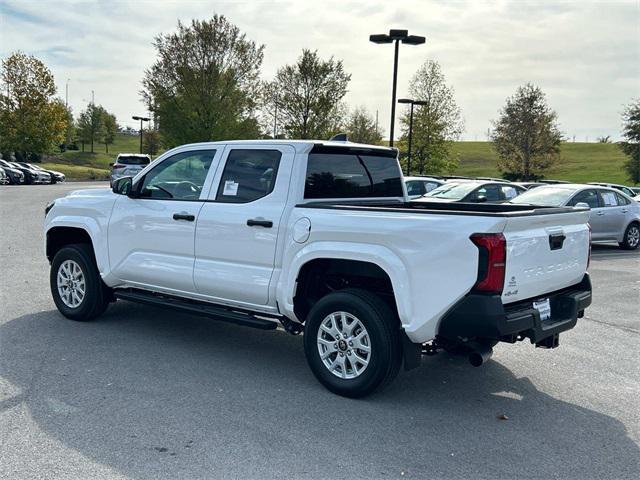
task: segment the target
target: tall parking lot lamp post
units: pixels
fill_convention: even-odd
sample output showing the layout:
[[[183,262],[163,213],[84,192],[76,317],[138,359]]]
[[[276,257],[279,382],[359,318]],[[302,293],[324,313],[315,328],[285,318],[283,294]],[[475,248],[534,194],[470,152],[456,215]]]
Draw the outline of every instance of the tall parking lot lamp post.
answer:
[[[143,149],[143,122],[147,122],[150,121],[150,118],[137,116],[133,116],[132,119],[136,120],[140,120],[140,153],[142,153]]]
[[[397,30],[391,29],[388,34],[372,34],[369,38],[372,43],[382,44],[395,43],[394,65],[393,74],[392,100],[391,111],[390,136],[389,146],[393,146],[394,138],[395,108],[396,102],[397,73],[398,64],[399,43],[414,45],[419,45],[425,43],[426,40],[424,36],[409,35],[407,30]]]
[[[411,99],[402,98],[398,100],[398,103],[405,104],[410,104],[410,117],[408,139],[408,150],[407,159],[408,157],[407,166],[407,175],[410,176],[411,174],[411,164],[412,142],[413,114],[414,114],[414,104],[419,106],[428,104],[424,101],[419,101]]]

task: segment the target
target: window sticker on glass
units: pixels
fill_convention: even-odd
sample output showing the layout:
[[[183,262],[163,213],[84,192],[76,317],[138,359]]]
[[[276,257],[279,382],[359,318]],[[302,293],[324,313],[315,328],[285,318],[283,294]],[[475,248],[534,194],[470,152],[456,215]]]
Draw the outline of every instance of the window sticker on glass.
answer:
[[[232,180],[227,180],[224,185],[223,194],[223,195],[228,196],[236,196],[238,191],[238,186],[240,185],[236,182]]]
[[[616,206],[617,204],[615,194],[614,192],[602,192],[601,195],[605,206]]]

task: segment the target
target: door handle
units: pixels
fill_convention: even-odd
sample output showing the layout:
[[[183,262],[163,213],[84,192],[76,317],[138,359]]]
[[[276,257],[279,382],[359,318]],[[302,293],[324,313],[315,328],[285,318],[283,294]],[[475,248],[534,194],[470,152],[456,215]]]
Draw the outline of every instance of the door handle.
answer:
[[[628,209],[622,209],[621,212],[623,213],[627,213],[628,211]]]
[[[249,226],[261,226],[267,228],[272,228],[273,226],[273,222],[269,220],[255,219],[248,219],[246,223]]]
[[[195,219],[195,215],[189,214],[185,212],[181,212],[183,213],[174,213],[173,215],[173,219],[175,220],[179,220],[194,221]]]
[[[604,212],[597,212],[596,215],[601,216],[605,215],[604,214]]]

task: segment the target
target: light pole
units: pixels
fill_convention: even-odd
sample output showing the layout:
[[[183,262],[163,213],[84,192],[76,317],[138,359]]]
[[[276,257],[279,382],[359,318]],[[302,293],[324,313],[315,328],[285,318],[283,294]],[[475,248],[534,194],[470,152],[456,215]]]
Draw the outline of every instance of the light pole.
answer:
[[[133,116],[132,119],[141,121],[140,122],[140,153],[142,153],[143,143],[143,137],[142,139],[143,133],[143,122],[147,122],[151,119],[147,117],[135,116]]]
[[[66,80],[65,93],[65,107],[68,108],[68,97],[69,83],[70,79],[69,78]]]
[[[408,140],[408,152],[407,159],[408,157],[407,166],[407,175],[410,176],[411,168],[412,137],[413,117],[414,109],[414,105],[425,105],[428,103],[425,101],[419,101],[411,99],[403,98],[398,100],[398,103],[405,104],[410,104],[410,118]]]
[[[392,100],[391,111],[390,138],[389,146],[393,146],[394,136],[395,110],[396,98],[397,76],[398,63],[399,43],[414,45],[419,45],[425,43],[426,40],[424,36],[409,35],[407,30],[399,30],[391,29],[388,34],[372,34],[369,38],[372,43],[381,44],[395,43],[394,63],[393,74]]]

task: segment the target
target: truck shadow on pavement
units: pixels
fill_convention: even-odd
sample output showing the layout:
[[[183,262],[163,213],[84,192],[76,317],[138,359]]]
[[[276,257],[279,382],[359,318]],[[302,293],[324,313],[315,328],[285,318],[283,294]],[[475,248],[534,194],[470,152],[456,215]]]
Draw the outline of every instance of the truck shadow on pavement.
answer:
[[[51,311],[22,316],[0,326],[0,376],[10,384],[12,395],[0,404],[0,416],[22,407],[40,431],[53,440],[118,473],[134,479],[226,477],[244,478],[269,477],[374,478],[406,474],[406,478],[632,478],[638,472],[640,451],[619,419],[551,397],[538,389],[527,377],[517,377],[497,359],[475,370],[464,359],[444,354],[426,359],[422,368],[401,374],[394,384],[383,392],[358,401],[332,395],[316,382],[305,363],[301,340],[279,331],[267,333],[118,301],[102,318],[90,323],[74,323]]]

